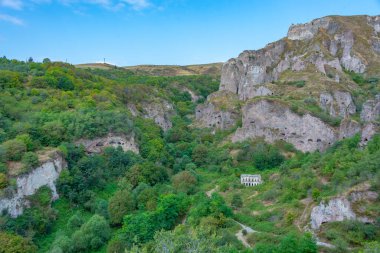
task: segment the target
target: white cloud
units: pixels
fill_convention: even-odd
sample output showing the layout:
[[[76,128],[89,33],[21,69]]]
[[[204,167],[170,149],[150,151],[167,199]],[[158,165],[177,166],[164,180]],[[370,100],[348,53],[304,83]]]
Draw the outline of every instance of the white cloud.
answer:
[[[48,4],[56,2],[67,6],[71,6],[84,5],[88,4],[97,5],[104,8],[115,11],[122,9],[127,6],[130,6],[134,10],[142,10],[153,6],[149,0],[0,0],[0,6],[10,8],[16,10],[20,10],[25,9],[24,7],[32,6],[37,4]]]
[[[0,0],[0,6],[6,7],[18,10],[22,9],[23,5],[23,2],[20,0]]]
[[[0,21],[3,21],[11,23],[15,25],[24,25],[24,22],[20,19],[16,17],[4,14],[0,14]]]
[[[151,3],[147,0],[124,0],[122,1],[130,5],[133,9],[137,10],[141,10],[147,8],[151,6]]]

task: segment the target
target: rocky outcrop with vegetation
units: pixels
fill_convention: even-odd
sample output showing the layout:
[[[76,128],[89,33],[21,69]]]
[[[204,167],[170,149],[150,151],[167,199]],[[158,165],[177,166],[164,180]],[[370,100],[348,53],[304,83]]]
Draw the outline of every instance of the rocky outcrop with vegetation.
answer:
[[[56,200],[59,196],[55,184],[62,170],[66,169],[66,162],[60,153],[57,152],[51,155],[51,158],[44,162],[39,166],[33,169],[29,172],[21,175],[16,178],[16,184],[14,189],[11,185],[9,188],[3,190],[5,196],[0,197],[0,212],[7,212],[11,217],[16,217],[22,214],[25,207],[29,206],[28,196],[35,194],[41,187],[46,186],[51,189],[51,199]]]

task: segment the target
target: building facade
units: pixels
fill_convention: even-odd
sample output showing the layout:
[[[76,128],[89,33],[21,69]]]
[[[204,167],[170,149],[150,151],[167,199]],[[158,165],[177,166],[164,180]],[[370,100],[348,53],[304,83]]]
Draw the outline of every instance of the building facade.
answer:
[[[246,186],[254,186],[258,185],[262,183],[261,175],[255,174],[243,174],[240,176],[241,180],[241,184],[244,184]]]

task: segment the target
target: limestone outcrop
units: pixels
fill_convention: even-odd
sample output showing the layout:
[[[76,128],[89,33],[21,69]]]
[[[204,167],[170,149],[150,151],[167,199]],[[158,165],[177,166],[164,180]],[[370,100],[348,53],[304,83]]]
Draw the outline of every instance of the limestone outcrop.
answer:
[[[309,114],[299,115],[291,111],[288,106],[281,103],[281,102],[263,99],[248,102],[242,109],[243,118],[242,127],[238,129],[232,137],[232,142],[242,141],[251,138],[263,137],[266,141],[271,142],[278,140],[283,140],[293,144],[296,148],[305,152],[307,151],[324,150],[337,140],[337,135],[335,130],[318,118]]]
[[[344,17],[324,17],[305,24],[291,26],[288,32],[287,37],[269,44],[262,49],[245,51],[236,58],[231,59],[223,65],[222,70],[220,90],[227,90],[236,93],[242,101],[258,96],[273,95],[276,93],[264,86],[269,83],[278,81],[284,72],[300,72],[307,71],[308,73],[319,72],[324,76],[328,75],[330,79],[336,82],[340,82],[342,76],[345,76],[343,69],[359,73],[365,72],[370,62],[377,58],[372,58],[368,52],[362,52],[362,48],[366,48],[373,52],[380,51],[380,38],[378,37],[379,21],[379,16],[371,17],[362,16],[353,21],[365,25],[373,27],[372,41],[373,47],[369,45],[361,45],[365,40],[356,39],[357,37],[366,36],[361,34],[361,30],[352,29],[353,26],[347,25],[347,21],[352,22]],[[261,86],[266,88],[264,92],[258,90]],[[340,110],[338,114],[344,114]],[[333,70],[328,73],[328,69]]]
[[[331,116],[335,117],[340,116],[338,117],[346,118],[351,115],[355,114],[356,110],[356,107],[354,103],[350,93],[349,92],[341,91],[334,91],[333,94],[326,92],[322,92],[320,95],[320,106],[324,111],[328,112]]]
[[[197,106],[196,111],[196,121],[198,126],[203,127],[220,129],[224,130],[229,129],[234,127],[241,116],[240,116],[238,104],[236,94],[228,91],[221,91],[212,94],[208,97],[206,102]]]
[[[153,101],[147,102],[141,102],[141,105],[139,109],[133,104],[128,104],[127,106],[131,112],[133,116],[140,116],[151,119],[159,126],[165,131],[169,130],[172,126],[171,118],[175,113],[173,105],[167,101],[162,99],[158,99]]]
[[[94,153],[99,153],[103,152],[105,148],[109,147],[113,147],[116,148],[121,147],[123,151],[131,151],[138,154],[139,152],[139,148],[135,140],[134,135],[127,136],[121,135],[117,135],[109,134],[108,136],[100,138],[98,138],[90,140],[86,139],[79,140],[75,143],[78,145],[83,145],[87,153],[91,154]]]
[[[324,223],[347,220],[358,220],[367,223],[372,223],[374,220],[370,217],[365,216],[359,211],[355,212],[353,207],[357,202],[362,201],[375,201],[378,197],[378,193],[371,191],[366,191],[355,191],[351,192],[348,196],[337,197],[333,198],[326,202],[322,202],[318,205],[313,208],[310,215],[310,227],[315,230],[320,228],[320,226]]]
[[[17,177],[16,180],[16,189],[14,190],[10,189],[8,195],[0,198],[0,213],[6,212],[12,217],[16,217],[22,214],[24,209],[29,206],[29,202],[26,197],[33,195],[37,190],[43,186],[46,186],[50,188],[52,193],[52,200],[58,199],[58,194],[56,190],[55,182],[58,178],[62,170],[66,169],[66,163],[62,156],[57,152],[53,156],[53,157],[42,163],[41,165],[30,172]]]

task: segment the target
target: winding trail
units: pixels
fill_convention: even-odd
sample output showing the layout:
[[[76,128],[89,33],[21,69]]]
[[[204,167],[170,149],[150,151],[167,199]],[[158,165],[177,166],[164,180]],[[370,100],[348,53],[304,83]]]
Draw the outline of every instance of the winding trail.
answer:
[[[234,221],[241,226],[241,228],[235,235],[239,241],[241,241],[244,246],[248,248],[251,248],[251,246],[248,242],[246,237],[247,236],[243,234],[243,230],[247,231],[247,235],[253,233],[261,233],[260,231],[254,230],[254,229],[235,220]],[[313,233],[314,236],[316,240],[316,245],[322,247],[331,248],[329,249],[334,249],[335,247],[334,245],[324,242],[320,241],[318,237]],[[306,218],[307,210],[310,206],[310,202],[308,201],[304,210],[301,216],[302,221]],[[209,198],[215,192],[216,192],[219,187],[217,184],[214,188],[206,192],[206,194]],[[296,226],[302,231],[298,223]]]
[[[255,230],[254,230],[250,227],[247,226],[243,224],[238,222],[239,221],[234,220],[236,223],[240,225],[242,229],[240,230],[235,234],[238,240],[242,242],[242,243],[245,247],[250,248],[251,246],[248,242],[245,235],[244,236],[243,231],[244,229],[247,233],[247,235],[249,234],[259,232]]]

